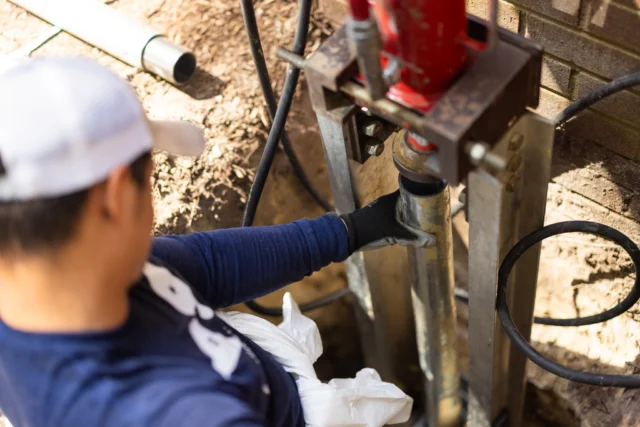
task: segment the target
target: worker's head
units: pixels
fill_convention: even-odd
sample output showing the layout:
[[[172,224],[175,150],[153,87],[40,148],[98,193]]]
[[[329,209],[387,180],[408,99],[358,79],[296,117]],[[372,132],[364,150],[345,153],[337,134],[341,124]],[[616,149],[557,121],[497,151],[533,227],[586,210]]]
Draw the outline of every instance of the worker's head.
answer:
[[[151,121],[147,117],[133,89],[125,82],[105,68],[89,60],[75,58],[46,58],[29,60],[0,75],[0,262],[10,265],[34,257],[54,260],[69,257],[113,264],[110,268],[119,269],[124,279],[133,280],[140,273],[150,246],[153,214],[150,178],[152,169],[151,150],[155,148],[176,154],[194,156],[201,153],[204,143],[201,131],[189,123]]]

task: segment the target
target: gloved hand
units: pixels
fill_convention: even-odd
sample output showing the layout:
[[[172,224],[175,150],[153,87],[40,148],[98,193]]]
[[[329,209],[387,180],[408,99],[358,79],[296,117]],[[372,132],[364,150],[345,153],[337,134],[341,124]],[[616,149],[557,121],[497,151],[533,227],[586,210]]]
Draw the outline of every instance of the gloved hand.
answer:
[[[383,196],[366,206],[346,215],[340,215],[347,228],[349,239],[349,248],[351,253],[361,249],[365,249],[385,246],[393,244],[399,244],[403,246],[424,247],[434,240],[432,235],[409,227],[398,221],[397,206],[400,191],[396,192]]]

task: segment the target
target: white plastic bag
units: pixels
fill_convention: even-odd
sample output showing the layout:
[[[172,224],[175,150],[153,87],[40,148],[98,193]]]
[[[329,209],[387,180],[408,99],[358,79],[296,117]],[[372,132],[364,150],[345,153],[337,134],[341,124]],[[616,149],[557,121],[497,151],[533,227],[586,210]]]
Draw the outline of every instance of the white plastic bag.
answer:
[[[394,385],[381,381],[379,374],[373,369],[363,369],[352,379],[333,379],[327,385],[318,380],[313,365],[323,351],[319,331],[314,321],[303,315],[289,293],[283,297],[283,322],[277,327],[265,320],[249,314],[236,312],[223,313],[219,315],[232,326],[272,355],[296,381],[302,404],[306,425],[316,427],[336,427],[349,426],[378,427],[405,422],[409,419],[414,400]]]

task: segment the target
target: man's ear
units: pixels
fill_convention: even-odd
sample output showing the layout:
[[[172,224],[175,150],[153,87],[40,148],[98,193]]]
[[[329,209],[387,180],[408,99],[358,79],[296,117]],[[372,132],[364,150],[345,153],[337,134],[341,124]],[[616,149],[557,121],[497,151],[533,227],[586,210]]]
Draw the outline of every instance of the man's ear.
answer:
[[[128,205],[134,202],[132,194],[128,194],[132,192],[132,182],[128,166],[121,166],[114,169],[104,183],[103,199],[103,215],[109,219],[117,221],[121,219]]]

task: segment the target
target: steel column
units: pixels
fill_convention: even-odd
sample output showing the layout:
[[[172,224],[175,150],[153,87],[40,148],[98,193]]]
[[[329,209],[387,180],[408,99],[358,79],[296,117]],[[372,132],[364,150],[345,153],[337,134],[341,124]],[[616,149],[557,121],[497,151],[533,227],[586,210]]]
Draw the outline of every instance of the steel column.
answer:
[[[469,252],[469,427],[489,427],[500,414],[507,413],[510,427],[520,427],[524,395],[526,358],[512,346],[503,332],[495,314],[497,271],[506,252],[519,240],[532,231],[543,226],[554,133],[554,126],[550,121],[528,112],[510,130],[494,149],[508,160],[507,172],[495,177],[482,170],[473,171],[468,178],[469,221],[470,227]],[[529,337],[532,326],[540,249],[539,245],[527,252],[512,274],[509,286],[510,304],[517,326],[525,337]],[[512,289],[517,282],[517,299]]]
[[[451,218],[449,188],[443,181],[427,185],[434,190],[422,194],[425,184],[419,184],[401,177],[400,182],[400,218],[407,225],[431,234],[435,237],[435,245],[423,248],[408,248],[409,265],[419,358],[421,367],[424,373],[426,389],[426,427],[458,427],[461,422],[460,380],[457,363],[456,313],[454,299],[454,275]]]
[[[349,139],[353,137],[352,118],[356,107],[351,105],[330,110],[316,111],[323,145],[336,212],[340,214],[352,212],[356,207],[356,200],[349,163]],[[381,311],[374,308],[372,295],[363,252],[355,252],[346,262],[346,271],[349,288],[353,293],[357,303],[355,308],[359,326],[365,358],[367,365],[376,368],[384,378],[395,378],[389,356],[389,350],[386,337],[386,329]]]

